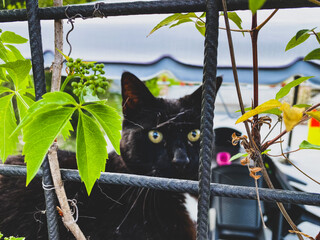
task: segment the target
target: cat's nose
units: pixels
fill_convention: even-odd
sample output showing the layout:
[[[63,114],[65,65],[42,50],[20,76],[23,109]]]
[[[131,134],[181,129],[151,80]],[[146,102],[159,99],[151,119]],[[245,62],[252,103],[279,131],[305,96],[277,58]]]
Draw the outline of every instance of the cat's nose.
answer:
[[[181,148],[177,148],[174,153],[174,155],[172,161],[173,165],[178,168],[184,168],[188,165],[190,161],[187,155],[185,150]]]

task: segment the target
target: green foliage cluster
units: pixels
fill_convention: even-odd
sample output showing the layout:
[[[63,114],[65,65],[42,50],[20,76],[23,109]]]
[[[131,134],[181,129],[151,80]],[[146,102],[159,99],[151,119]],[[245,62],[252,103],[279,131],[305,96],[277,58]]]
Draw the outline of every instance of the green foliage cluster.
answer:
[[[23,237],[14,237],[12,236],[8,237],[4,237],[3,239],[3,235],[0,231],[0,239],[5,240],[25,240],[25,238]]]
[[[205,22],[206,14],[205,12],[200,14],[199,17],[196,13],[190,12],[192,13],[176,13],[166,18],[156,25],[151,31],[148,36],[149,36],[159,29],[165,26],[169,26],[169,28],[175,27],[179,25],[185,23],[192,22],[194,23],[196,28],[200,33],[200,34],[204,36],[205,34]],[[236,24],[239,29],[242,29],[242,21],[240,17],[238,16],[236,12],[228,12],[228,18]],[[221,17],[223,14],[222,12]]]
[[[13,44],[19,44],[26,43],[27,39],[8,31],[4,31],[0,36],[0,59],[2,60],[2,64],[0,64],[0,158],[3,162],[6,160],[7,156],[14,153],[18,142],[18,135],[9,136],[17,126],[17,123],[26,115],[27,109],[34,103],[34,91],[29,73],[31,69],[31,62],[23,57],[18,50]],[[14,105],[17,105],[17,112],[14,111]]]
[[[101,74],[105,73],[101,64],[85,63],[81,59],[73,60],[68,58],[69,74],[61,89],[63,90],[70,80],[73,80],[73,92],[79,97],[75,97],[63,91],[46,93],[41,100],[34,102],[34,90],[30,76],[31,64],[30,60],[24,59],[20,52],[13,44],[27,43],[26,39],[12,32],[3,32],[0,37],[0,58],[3,62],[0,67],[0,157],[4,163],[6,158],[15,151],[19,135],[22,131],[24,144],[23,153],[27,167],[27,185],[33,179],[40,167],[51,145],[60,134],[66,140],[73,129],[70,120],[76,111],[78,116],[76,141],[77,145],[76,149],[77,163],[80,175],[86,187],[89,195],[96,180],[104,169],[108,155],[106,145],[105,135],[108,137],[116,152],[120,155],[121,118],[115,109],[107,105],[107,101],[97,98],[96,93],[104,92],[109,87],[109,81]],[[94,73],[90,75],[89,70],[90,68]],[[17,112],[13,106],[17,106]]]
[[[76,80],[71,83],[71,85],[73,88],[73,92],[78,98],[79,96],[80,101],[84,101],[84,97],[87,96],[87,92],[93,96],[97,96],[97,93],[104,94],[110,85],[110,81],[104,76],[105,72],[103,69],[105,64],[96,64],[96,65],[92,62],[84,62],[79,58],[74,61],[73,58],[68,58],[70,57],[64,56],[69,60],[66,64],[69,73],[62,86],[61,89],[63,91],[70,80]],[[93,72],[93,74],[90,73],[90,68]]]
[[[320,45],[320,32],[316,32],[315,29],[317,28],[313,28],[311,29],[303,29],[298,31],[295,36],[291,38],[286,47],[285,51],[287,51],[299,45],[307,40],[313,34]],[[316,48],[307,54],[304,59],[305,61],[312,60],[320,60],[320,48]]]

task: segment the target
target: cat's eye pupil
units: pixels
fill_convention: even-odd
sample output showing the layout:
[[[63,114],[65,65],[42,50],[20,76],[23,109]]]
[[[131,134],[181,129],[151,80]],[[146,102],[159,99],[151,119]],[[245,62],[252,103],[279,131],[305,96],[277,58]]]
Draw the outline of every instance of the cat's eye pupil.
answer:
[[[156,139],[158,138],[158,133],[156,132],[153,133],[153,138]]]
[[[163,137],[162,133],[156,130],[151,130],[150,132],[149,130],[148,136],[150,141],[154,143],[160,143],[162,141]]]
[[[191,142],[195,142],[199,140],[200,136],[200,131],[199,129],[195,129],[193,130],[188,133],[188,137],[187,135],[189,141]]]

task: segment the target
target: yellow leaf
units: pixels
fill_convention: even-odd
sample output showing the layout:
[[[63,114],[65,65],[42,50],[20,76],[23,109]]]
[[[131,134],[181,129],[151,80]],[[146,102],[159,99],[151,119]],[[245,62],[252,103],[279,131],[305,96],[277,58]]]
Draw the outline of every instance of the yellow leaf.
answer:
[[[240,117],[236,122],[236,124],[247,120],[248,119],[253,116],[261,113],[268,110],[282,106],[281,105],[281,104],[278,100],[272,99],[258,106],[254,109],[248,112],[247,112]]]
[[[320,112],[318,111],[309,111],[311,112],[306,112],[307,114],[315,119],[320,122]]]
[[[299,122],[302,118],[304,109],[303,108],[291,107],[288,103],[284,102],[280,108],[280,109],[283,113],[283,117],[287,132],[291,131],[295,125],[299,123]]]

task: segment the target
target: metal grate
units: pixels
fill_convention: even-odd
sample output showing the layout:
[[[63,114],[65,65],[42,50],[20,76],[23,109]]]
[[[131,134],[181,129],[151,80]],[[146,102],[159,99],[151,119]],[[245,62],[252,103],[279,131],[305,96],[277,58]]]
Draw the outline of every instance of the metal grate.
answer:
[[[83,17],[110,16],[166,13],[207,11],[205,47],[202,108],[201,125],[201,148],[200,155],[199,182],[194,181],[160,178],[112,173],[101,173],[100,183],[118,184],[181,192],[199,193],[197,236],[198,240],[208,239],[208,215],[210,195],[232,197],[248,199],[256,199],[256,193],[255,188],[234,186],[210,183],[211,176],[210,163],[212,158],[211,145],[213,138],[213,115],[215,95],[215,81],[217,62],[218,30],[218,17],[221,6],[220,2],[215,0],[185,0],[144,2],[116,3],[110,4],[98,3],[94,5],[43,8],[38,10],[38,0],[27,0],[27,10],[0,10],[0,22],[28,21],[34,81],[37,101],[45,92],[45,85],[42,42],[40,24],[40,19],[66,19],[66,14],[74,16],[79,13]],[[301,204],[316,205],[320,206],[320,194],[295,192],[291,191],[263,189],[259,189],[261,200]],[[54,190],[45,190],[47,214],[48,234],[50,240],[55,240],[59,239],[57,214],[55,209],[56,201]],[[313,7],[312,2],[297,0],[268,0],[263,8],[284,8]],[[7,175],[26,175],[26,168],[19,166],[0,165],[0,174]],[[43,177],[44,184],[52,185],[48,161],[47,157],[36,177]],[[229,10],[240,10],[247,9],[248,4],[247,0],[227,0]],[[81,181],[77,170],[62,170],[63,180],[76,181]]]

